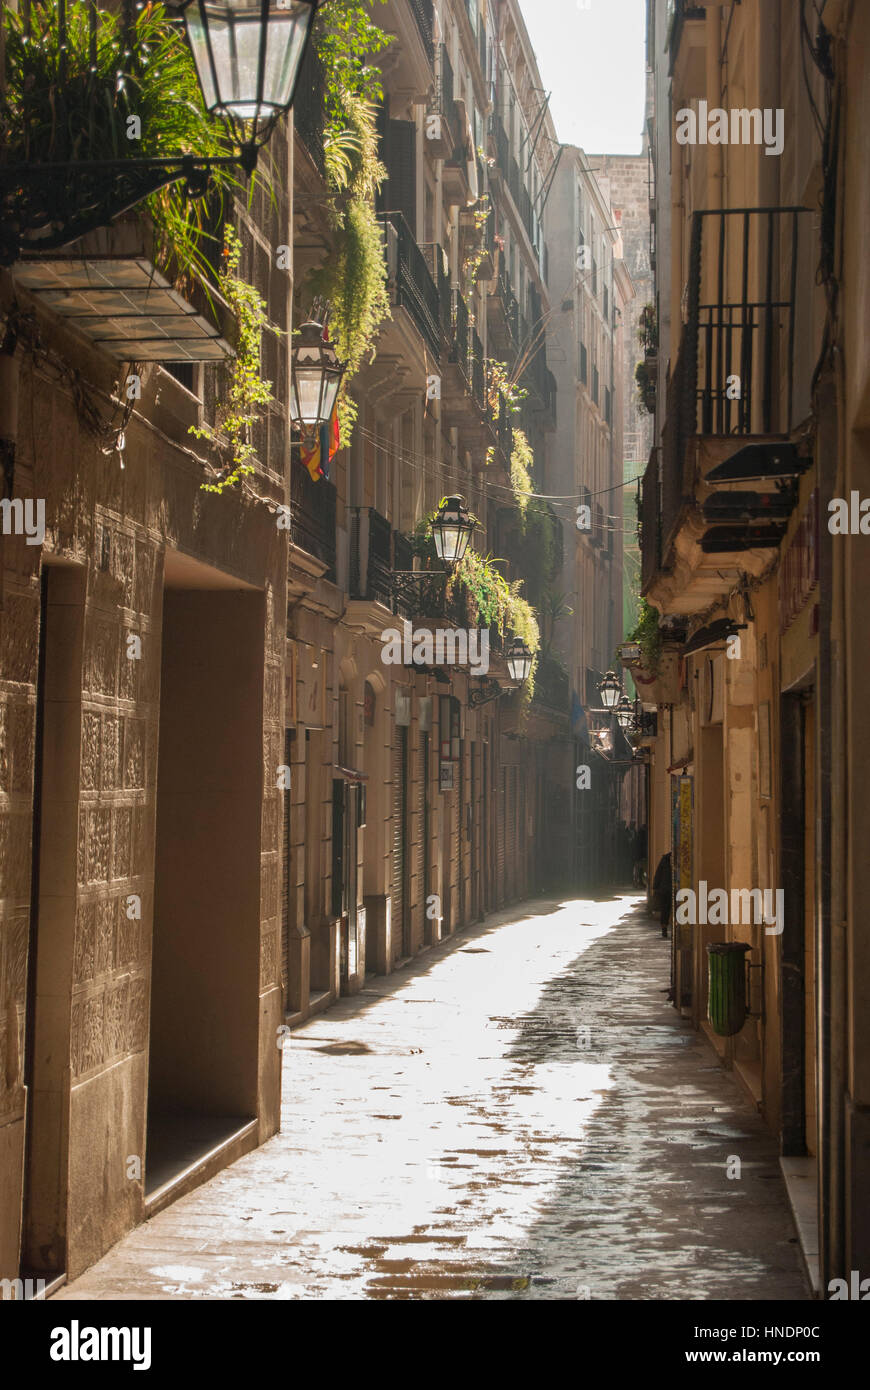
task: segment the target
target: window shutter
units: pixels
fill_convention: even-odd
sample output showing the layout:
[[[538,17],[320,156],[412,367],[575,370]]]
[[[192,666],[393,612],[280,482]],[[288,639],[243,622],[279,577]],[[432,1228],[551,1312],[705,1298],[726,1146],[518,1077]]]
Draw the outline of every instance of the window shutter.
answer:
[[[413,122],[389,120],[386,148],[386,164],[388,175],[387,199],[389,204],[388,211],[402,211],[412,233],[416,238],[416,128]]]

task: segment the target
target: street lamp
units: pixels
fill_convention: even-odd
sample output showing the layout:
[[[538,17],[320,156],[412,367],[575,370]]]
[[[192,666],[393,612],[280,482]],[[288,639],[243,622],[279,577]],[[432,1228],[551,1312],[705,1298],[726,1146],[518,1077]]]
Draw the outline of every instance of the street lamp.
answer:
[[[264,142],[278,117],[292,106],[302,60],[320,0],[182,0],[181,11],[207,111],[226,118],[242,131],[241,147],[255,148]]]
[[[320,427],[331,419],[345,367],[340,361],[328,336],[327,328],[314,316],[301,325],[298,338],[291,352],[291,380],[290,413],[291,421],[307,439],[314,435]]]
[[[630,700],[624,693],[615,708],[617,720],[621,729],[626,732],[631,729],[635,721],[635,709],[633,704]]]
[[[527,680],[531,670],[533,659],[533,655],[521,637],[516,637],[511,644],[506,654],[506,662],[511,679],[521,684]]]
[[[608,670],[598,688],[604,708],[611,710],[615,710],[621,694],[621,683],[613,670]]]
[[[218,168],[240,168],[249,176],[256,167],[258,152],[269,136],[277,119],[292,106],[304,53],[317,9],[328,0],[178,0],[172,11],[183,19],[205,106],[209,112],[225,118],[233,128],[237,150],[231,154],[201,157],[182,152],[170,156],[58,161],[0,162],[0,266],[12,265],[25,249],[45,252],[63,247],[118,217],[164,187],[183,182],[185,197],[200,198],[208,191],[211,173]],[[66,52],[67,21],[65,0],[58,5],[58,33],[61,52]],[[92,49],[97,43],[97,6],[86,7]],[[129,40],[125,31],[118,62]]]
[[[438,557],[448,566],[456,565],[464,556],[475,524],[461,497],[454,496],[442,499],[432,525],[433,537]]]

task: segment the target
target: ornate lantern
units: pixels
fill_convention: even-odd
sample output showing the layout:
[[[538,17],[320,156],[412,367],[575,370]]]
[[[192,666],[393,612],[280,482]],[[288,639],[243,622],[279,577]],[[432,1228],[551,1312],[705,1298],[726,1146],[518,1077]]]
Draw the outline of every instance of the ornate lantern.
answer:
[[[433,536],[438,557],[449,566],[453,566],[464,557],[474,526],[473,522],[462,498],[454,496],[442,500],[432,526]]]
[[[331,418],[345,368],[336,355],[323,324],[312,318],[302,324],[291,354],[291,384],[290,415],[292,423],[300,429],[304,436],[309,437]]]

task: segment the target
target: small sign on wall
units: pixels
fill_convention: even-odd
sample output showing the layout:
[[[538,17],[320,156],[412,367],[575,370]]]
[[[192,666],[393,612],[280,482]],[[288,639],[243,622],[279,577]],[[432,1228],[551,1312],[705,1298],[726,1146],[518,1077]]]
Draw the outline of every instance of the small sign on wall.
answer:
[[[454,780],[455,772],[455,764],[451,761],[441,760],[439,770],[439,791],[444,792],[453,791],[455,784]]]

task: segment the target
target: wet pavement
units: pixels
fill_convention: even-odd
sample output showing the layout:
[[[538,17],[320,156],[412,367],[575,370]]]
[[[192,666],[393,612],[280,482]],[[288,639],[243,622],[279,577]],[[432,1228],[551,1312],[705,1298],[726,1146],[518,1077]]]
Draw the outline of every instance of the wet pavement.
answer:
[[[773,1138],[711,1049],[666,1003],[669,945],[633,896],[603,900],[543,901],[516,906],[449,940],[294,1031],[284,1051],[283,1133],[131,1233],[57,1298],[638,1299],[807,1299]]]

